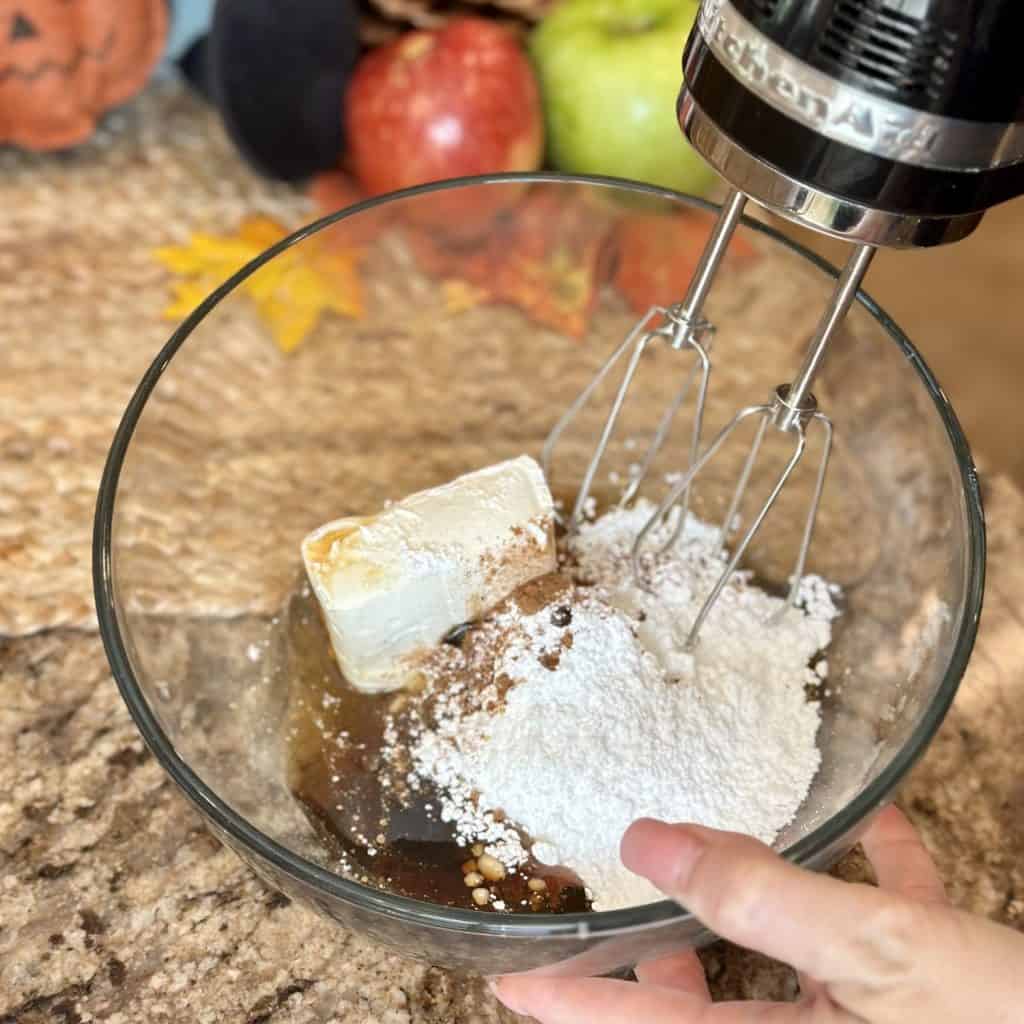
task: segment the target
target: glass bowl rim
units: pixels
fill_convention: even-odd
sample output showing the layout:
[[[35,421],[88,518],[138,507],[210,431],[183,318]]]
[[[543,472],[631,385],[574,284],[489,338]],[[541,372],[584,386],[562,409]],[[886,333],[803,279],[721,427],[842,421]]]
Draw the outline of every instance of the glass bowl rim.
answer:
[[[308,223],[261,253],[210,293],[176,328],[142,377],[118,425],[107,456],[97,496],[92,549],[94,595],[102,643],[116,683],[140,734],[166,773],[204,817],[243,848],[272,865],[274,869],[316,892],[410,925],[509,938],[570,938],[603,937],[696,919],[683,906],[669,900],[618,910],[577,914],[492,915],[446,907],[374,889],[331,872],[282,845],[258,829],[231,808],[180,757],[152,711],[131,668],[126,641],[117,620],[112,555],[113,516],[122,465],[143,408],[171,360],[208,313],[255,271],[284,251],[326,228],[381,205],[455,188],[506,183],[560,183],[617,189],[668,200],[709,211],[719,209],[715,203],[679,192],[626,179],[603,176],[534,172],[471,176],[430,183],[364,200]],[[907,741],[883,772],[848,804],[782,853],[792,863],[807,864],[876,810],[923,753],[951,706],[973,649],[983,601],[986,551],[985,523],[977,474],[966,438],[945,393],[910,340],[871,297],[859,290],[856,298],[899,347],[923,383],[941,419],[958,466],[967,512],[967,587],[964,613],[950,660],[936,694]],[[828,275],[838,277],[836,266],[760,221],[744,217],[744,224],[800,256]]]

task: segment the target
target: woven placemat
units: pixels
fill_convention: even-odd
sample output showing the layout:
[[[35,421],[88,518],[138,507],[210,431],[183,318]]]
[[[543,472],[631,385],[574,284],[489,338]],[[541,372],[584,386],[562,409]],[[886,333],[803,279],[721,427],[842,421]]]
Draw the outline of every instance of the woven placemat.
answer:
[[[102,466],[114,429],[139,378],[171,331],[161,314],[169,302],[167,273],[153,258],[154,247],[185,242],[193,231],[231,232],[244,216],[261,211],[290,226],[309,219],[307,201],[295,191],[267,183],[249,171],[223,133],[217,115],[175,83],[161,83],[108,120],[90,143],[67,155],[39,156],[8,151],[0,155],[0,502],[0,634],[24,634],[55,626],[91,627],[95,620],[91,594],[90,549],[93,507]]]
[[[635,319],[619,296],[609,296],[583,344],[544,344],[545,360],[536,366],[535,329],[510,307],[481,306],[446,316],[440,289],[398,252],[379,244],[365,266],[367,316],[357,321],[330,320],[295,358],[280,355],[245,301],[224,303],[161,382],[133,444],[138,472],[127,466],[118,498],[119,582],[130,611],[207,616],[274,613],[295,581],[300,536],[329,518],[358,512],[502,457],[539,451],[552,413],[578,391]],[[54,627],[92,628],[91,533],[96,491],[107,449],[132,391],[174,326],[164,318],[173,283],[153,252],[160,247],[188,243],[193,234],[232,236],[246,218],[263,214],[290,228],[310,220],[315,211],[297,191],[265,182],[249,171],[223,132],[216,114],[174,83],[164,83],[110,120],[90,144],[64,157],[0,154],[0,186],[5,214],[0,231],[0,634],[22,635]],[[709,426],[749,400],[764,400],[773,365],[789,365],[793,348],[809,334],[820,306],[809,300],[825,286],[805,269],[764,260],[733,279],[709,310],[728,342],[729,359],[716,366]],[[819,524],[858,521],[866,538],[871,511],[857,459],[834,459]],[[864,422],[850,437],[872,438],[883,420],[890,440],[902,429],[883,399],[864,386],[846,410]],[[842,583],[857,578],[878,554],[865,540],[858,548],[837,546],[823,570]],[[646,380],[642,407],[650,428],[679,385],[676,363]],[[601,419],[594,408],[581,435],[588,454]],[[371,259],[387,257],[391,270],[376,272]],[[730,478],[729,462],[714,467]]]

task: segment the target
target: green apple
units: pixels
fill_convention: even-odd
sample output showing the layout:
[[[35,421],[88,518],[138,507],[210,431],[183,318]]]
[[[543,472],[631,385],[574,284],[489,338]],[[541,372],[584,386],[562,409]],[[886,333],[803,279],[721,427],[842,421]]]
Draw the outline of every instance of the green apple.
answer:
[[[676,119],[676,101],[682,81],[681,60],[683,49],[699,8],[696,0],[566,0],[554,8],[531,34],[530,51],[540,80],[546,119],[550,161],[561,171],[624,177],[701,195],[715,182],[715,175],[684,139]]]

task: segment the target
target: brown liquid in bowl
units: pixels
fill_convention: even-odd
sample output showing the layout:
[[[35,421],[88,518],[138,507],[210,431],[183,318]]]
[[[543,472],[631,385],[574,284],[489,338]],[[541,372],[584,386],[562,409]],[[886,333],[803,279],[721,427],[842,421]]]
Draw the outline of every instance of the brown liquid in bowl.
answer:
[[[424,785],[414,792],[392,784],[393,766],[383,764],[382,751],[386,722],[392,716],[401,734],[402,716],[392,714],[401,701],[418,701],[418,694],[364,695],[347,684],[338,669],[316,599],[305,586],[289,602],[287,628],[290,689],[286,742],[288,786],[344,874],[387,891],[448,906],[494,911],[498,902],[509,912],[577,913],[591,908],[582,882],[568,870],[528,861],[498,880],[471,887],[464,882],[474,850],[458,842],[451,825],[440,820],[438,795]],[[474,899],[474,888],[487,888],[490,901],[480,907]]]

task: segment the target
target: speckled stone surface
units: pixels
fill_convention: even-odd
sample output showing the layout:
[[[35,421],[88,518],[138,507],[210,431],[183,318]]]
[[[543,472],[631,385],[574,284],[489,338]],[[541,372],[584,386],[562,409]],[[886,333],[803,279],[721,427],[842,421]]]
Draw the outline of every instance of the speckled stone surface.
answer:
[[[150,1021],[275,1022],[377,1021],[383,1024],[506,1020],[479,981],[408,963],[269,891],[215,841],[144,748],[112,683],[97,635],[89,632],[55,631],[6,642],[0,650],[0,748],[14,753],[0,761],[0,1022]],[[1024,744],[1024,676],[1019,669],[1024,633],[1018,599],[1024,588],[1024,499],[1007,483],[995,482],[988,497],[991,537],[990,581],[982,634],[960,694],[938,737],[902,790],[901,801],[921,829],[957,904],[1019,928],[1024,922],[1024,787],[1019,771],[1019,752]],[[717,995],[725,997],[783,996],[794,991],[789,970],[721,943],[703,954]],[[864,864],[855,851],[839,869],[848,878],[864,877]]]

